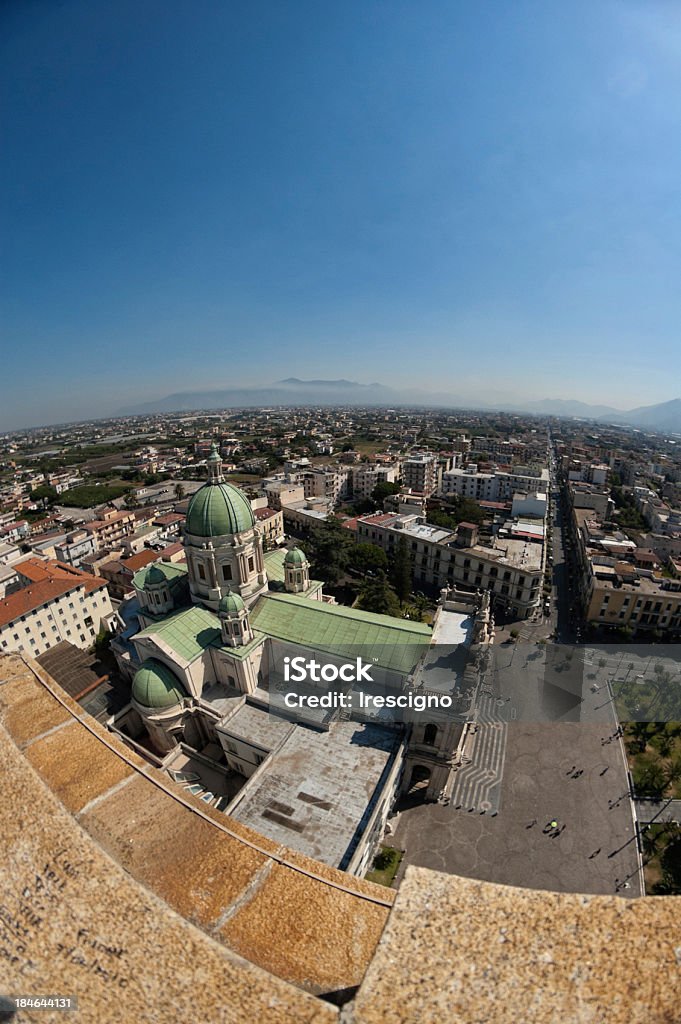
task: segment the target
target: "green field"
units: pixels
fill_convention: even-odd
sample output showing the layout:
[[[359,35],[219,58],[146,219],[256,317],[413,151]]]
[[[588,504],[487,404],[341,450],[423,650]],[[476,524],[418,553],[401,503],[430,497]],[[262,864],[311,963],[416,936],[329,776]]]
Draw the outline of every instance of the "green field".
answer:
[[[130,491],[135,485],[131,483],[124,483],[111,485],[84,485],[73,488],[59,495],[56,504],[67,507],[86,508],[93,507],[118,498]]]

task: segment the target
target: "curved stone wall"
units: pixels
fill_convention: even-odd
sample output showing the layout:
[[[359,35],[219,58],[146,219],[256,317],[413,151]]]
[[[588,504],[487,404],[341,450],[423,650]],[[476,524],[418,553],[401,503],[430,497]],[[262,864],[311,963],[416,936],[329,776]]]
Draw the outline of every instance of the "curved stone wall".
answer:
[[[680,898],[625,900],[615,897],[587,897],[520,890],[409,868],[391,912],[394,893],[346,875],[280,847],[158,782],[157,773],[86,715],[36,665],[12,656],[0,660],[0,705],[2,917],[0,924],[0,975],[5,993],[78,994],[81,1022],[176,1021],[331,1021],[340,1015],[332,1000],[348,1001],[341,1013],[345,1022],[564,1022],[676,1021],[681,968]],[[65,1021],[63,1013],[21,1012],[16,1020]]]

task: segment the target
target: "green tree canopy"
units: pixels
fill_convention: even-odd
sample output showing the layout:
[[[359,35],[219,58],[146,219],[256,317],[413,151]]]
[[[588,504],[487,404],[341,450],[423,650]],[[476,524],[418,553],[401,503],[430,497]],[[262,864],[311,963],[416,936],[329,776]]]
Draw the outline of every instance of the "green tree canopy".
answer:
[[[379,482],[374,489],[371,496],[373,501],[378,505],[383,506],[383,502],[385,498],[391,495],[399,493],[402,485],[398,482]]]
[[[39,485],[39,486],[30,492],[31,499],[36,502],[42,502],[51,505],[57,501],[58,497],[58,493],[55,488],[47,484]]]
[[[395,590],[398,600],[402,605],[408,599],[412,589],[413,571],[413,558],[406,537],[400,535],[394,552],[390,569],[390,580]]]
[[[361,542],[356,544],[349,550],[348,562],[349,566],[360,573],[386,571],[388,566],[388,559],[384,550],[377,545],[367,542]]]
[[[400,604],[396,593],[390,584],[385,572],[379,572],[377,576],[366,581],[363,585],[360,593],[359,606],[365,610],[379,614],[395,616],[400,616]]]
[[[337,516],[331,516],[324,523],[312,529],[307,540],[300,544],[310,560],[311,576],[332,584],[338,582],[347,567],[351,549],[354,545],[354,539],[350,531],[344,528]]]

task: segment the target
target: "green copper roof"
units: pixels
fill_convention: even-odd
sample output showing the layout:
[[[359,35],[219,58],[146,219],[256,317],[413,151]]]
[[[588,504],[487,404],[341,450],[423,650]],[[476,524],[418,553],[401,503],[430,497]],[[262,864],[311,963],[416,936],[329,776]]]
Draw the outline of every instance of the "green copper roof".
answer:
[[[284,558],[286,553],[284,549],[275,549],[264,553],[264,557],[265,569],[269,580],[274,581],[284,582],[285,578],[284,565]]]
[[[289,550],[286,554],[284,560],[285,565],[302,565],[306,563],[307,559],[303,551],[296,547]]]
[[[145,578],[145,586],[149,584],[157,584],[166,582],[166,576],[162,569],[156,564],[152,564],[149,568]]]
[[[254,528],[255,520],[250,503],[242,491],[230,484],[223,482],[209,482],[199,489],[190,500],[187,512],[185,529],[186,533],[201,537],[212,537],[238,533]]]
[[[182,685],[170,668],[153,657],[144,662],[134,677],[132,688],[132,696],[141,705],[147,708],[159,710],[172,707],[180,703],[187,694]]]
[[[155,571],[152,575],[152,579],[149,581],[149,576],[152,570],[158,570],[162,575],[164,579],[172,585],[179,579],[187,575],[187,568],[185,564],[162,562],[156,562],[144,567],[136,572],[133,577],[133,586],[140,591],[144,586],[145,582],[161,582]]]
[[[384,668],[408,675],[430,644],[432,633],[427,625],[312,600],[304,596],[284,594],[267,594],[260,598],[251,611],[251,625],[261,632],[278,639],[351,659],[359,656]]]
[[[186,662],[190,662],[212,644],[221,645],[221,632],[219,618],[209,610],[199,606],[192,606],[167,617],[161,621],[150,626],[138,633],[137,637],[154,636],[158,637],[176,654]]]
[[[230,591],[219,600],[218,611],[225,614],[237,614],[244,609],[245,605],[243,600],[239,594]]]

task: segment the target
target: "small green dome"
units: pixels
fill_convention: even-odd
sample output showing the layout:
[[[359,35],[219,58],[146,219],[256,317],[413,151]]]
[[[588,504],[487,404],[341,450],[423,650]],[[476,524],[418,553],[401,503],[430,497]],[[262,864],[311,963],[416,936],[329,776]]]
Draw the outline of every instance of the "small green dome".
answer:
[[[236,487],[222,481],[210,481],[198,490],[189,502],[186,518],[185,533],[201,537],[212,537],[240,533],[254,528],[255,519],[250,503],[244,493]]]
[[[220,599],[218,607],[218,612],[222,614],[231,615],[235,615],[242,611],[245,607],[244,602],[239,594],[230,591]]]
[[[307,559],[303,551],[296,547],[294,547],[287,552],[284,559],[284,564],[290,566],[301,566],[307,563]]]
[[[162,583],[166,581],[166,577],[162,569],[155,563],[149,567],[144,580],[144,585]]]
[[[138,703],[144,707],[158,710],[170,708],[180,703],[187,695],[182,685],[170,668],[154,658],[150,658],[144,662],[134,677],[132,688],[132,696]]]

